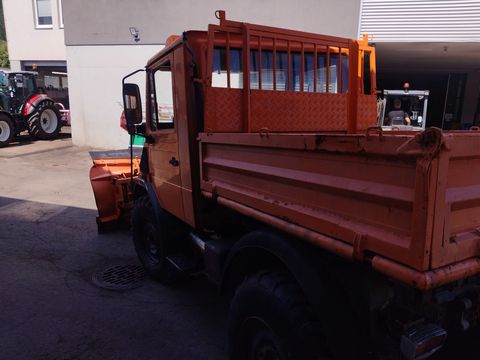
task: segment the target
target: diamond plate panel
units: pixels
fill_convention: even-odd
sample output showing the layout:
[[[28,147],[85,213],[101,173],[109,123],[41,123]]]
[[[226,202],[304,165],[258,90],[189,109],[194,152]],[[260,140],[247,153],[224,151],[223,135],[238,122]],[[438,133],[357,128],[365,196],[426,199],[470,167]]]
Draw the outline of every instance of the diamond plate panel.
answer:
[[[347,129],[347,98],[345,94],[310,93],[251,90],[251,131],[258,131],[264,127],[273,132],[299,132],[322,131],[343,131]]]
[[[310,93],[251,90],[251,131],[255,132],[265,128],[272,132],[301,132],[324,131],[345,131],[347,127],[347,94]],[[205,129],[215,132],[243,132],[244,128],[242,120],[242,89],[209,88],[206,89],[205,108]],[[358,99],[357,120],[357,130],[364,130],[371,126],[375,126],[377,122],[376,101],[376,96],[360,94]]]
[[[377,99],[375,95],[371,95],[359,94],[357,106],[357,130],[365,130],[369,127],[373,126],[377,126]]]
[[[216,132],[243,132],[242,115],[242,89],[229,89],[223,88],[207,87],[206,90],[204,114],[205,126],[205,130]]]

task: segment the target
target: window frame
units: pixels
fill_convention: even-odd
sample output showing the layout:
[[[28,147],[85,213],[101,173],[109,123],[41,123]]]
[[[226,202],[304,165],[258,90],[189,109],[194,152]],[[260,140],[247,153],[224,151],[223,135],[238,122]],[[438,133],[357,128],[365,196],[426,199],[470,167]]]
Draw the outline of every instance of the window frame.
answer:
[[[176,126],[175,115],[176,111],[174,91],[174,78],[171,64],[173,63],[173,56],[170,54],[164,57],[163,57],[150,67],[147,72],[148,90],[148,98],[149,104],[146,104],[148,111],[148,118],[147,120],[148,124],[147,126],[149,133],[167,133],[176,131]],[[172,126],[160,128],[158,127],[159,123],[158,105],[157,88],[156,90],[157,85],[155,81],[155,73],[163,67],[167,67],[167,65],[170,69],[171,78],[172,94],[173,118]],[[155,107],[153,113],[151,105],[152,95],[154,96]],[[156,117],[156,121],[155,128],[156,129],[152,128],[152,123],[154,114]]]
[[[58,11],[59,23],[59,28],[63,29],[64,27],[63,10],[63,5],[62,1],[64,0],[57,0]]]
[[[243,49],[239,47],[214,46],[212,54],[211,87],[215,88],[232,89],[243,89],[243,81],[244,77],[243,70]],[[238,84],[233,83],[236,74],[238,74]],[[218,62],[219,68],[216,70],[216,58],[218,54]],[[213,74],[224,75],[216,78]],[[222,85],[222,79],[224,76],[225,83]],[[226,54],[222,55],[222,50],[224,50]],[[222,65],[226,65],[223,70]],[[238,65],[238,69],[235,65]]]
[[[49,0],[50,4],[50,8],[51,12],[52,23],[50,24],[39,24],[38,4],[38,0],[32,0],[33,2],[34,15],[34,19],[35,29],[53,29],[53,17],[52,4],[52,0]]]

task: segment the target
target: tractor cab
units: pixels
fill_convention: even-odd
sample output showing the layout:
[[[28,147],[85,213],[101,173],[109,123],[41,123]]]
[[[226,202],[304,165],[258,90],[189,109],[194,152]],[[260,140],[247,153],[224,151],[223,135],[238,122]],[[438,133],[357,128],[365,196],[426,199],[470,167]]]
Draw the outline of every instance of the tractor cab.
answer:
[[[0,105],[2,109],[11,113],[16,114],[20,112],[22,106],[27,99],[33,95],[39,93],[39,90],[36,83],[36,73],[32,72],[8,72],[0,71]]]
[[[378,99],[379,109],[379,125],[385,130],[406,130],[421,131],[425,129],[427,117],[427,113],[429,90],[409,90],[408,84],[405,84],[404,90],[383,90],[382,96]],[[399,113],[403,113],[401,121],[398,120]]]

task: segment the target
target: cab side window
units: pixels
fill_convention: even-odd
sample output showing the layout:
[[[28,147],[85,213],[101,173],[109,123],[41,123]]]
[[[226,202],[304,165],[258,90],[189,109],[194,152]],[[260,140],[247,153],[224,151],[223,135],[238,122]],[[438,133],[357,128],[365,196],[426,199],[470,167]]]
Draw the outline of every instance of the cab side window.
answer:
[[[170,64],[166,64],[153,71],[150,77],[150,87],[151,91],[150,96],[150,112],[151,116],[150,123],[150,127],[152,131],[174,128],[174,113],[173,90],[173,85]]]

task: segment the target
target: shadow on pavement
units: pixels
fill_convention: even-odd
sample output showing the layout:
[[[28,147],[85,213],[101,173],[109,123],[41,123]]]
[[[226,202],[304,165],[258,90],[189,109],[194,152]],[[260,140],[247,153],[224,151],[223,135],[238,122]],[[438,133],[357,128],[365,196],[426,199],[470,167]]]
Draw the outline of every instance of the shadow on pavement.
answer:
[[[36,140],[27,132],[23,132],[13,138],[11,143],[7,146],[12,147],[17,147],[31,144],[37,141],[48,142],[52,142],[56,141],[54,140],[71,138],[71,133],[70,128],[66,129],[62,128],[62,130],[55,139],[49,140]]]
[[[93,274],[111,265],[120,263],[138,265],[129,231],[119,231],[103,235],[96,234],[95,210],[0,197],[0,294],[0,339],[1,357],[7,359],[152,359],[225,359],[227,304],[203,278],[189,279],[174,287],[165,287],[146,278],[137,288],[120,291],[107,290],[96,285],[92,280]]]
[[[99,236],[96,231],[95,210],[0,197],[0,310],[0,338],[1,358],[12,360],[21,359],[43,360],[62,359],[204,359],[213,360],[226,359],[226,332],[227,304],[202,277],[188,279],[173,287],[166,287],[146,278],[140,286],[128,290],[114,291],[99,287],[91,278],[99,271],[115,264],[139,265],[128,231],[122,230]],[[431,360],[444,360],[451,359],[468,360],[479,359],[476,347],[479,330],[470,333],[461,341],[453,341],[440,353]]]

